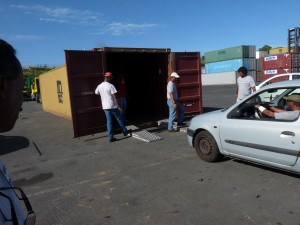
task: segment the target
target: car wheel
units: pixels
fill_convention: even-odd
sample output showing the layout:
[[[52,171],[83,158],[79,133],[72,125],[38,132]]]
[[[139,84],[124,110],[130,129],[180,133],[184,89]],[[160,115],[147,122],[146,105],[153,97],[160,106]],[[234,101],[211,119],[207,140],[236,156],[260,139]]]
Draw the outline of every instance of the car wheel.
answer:
[[[201,159],[207,162],[213,162],[217,161],[221,158],[221,154],[220,153],[216,142],[212,135],[208,132],[206,131],[202,131],[197,134],[194,140],[194,144],[196,152]]]

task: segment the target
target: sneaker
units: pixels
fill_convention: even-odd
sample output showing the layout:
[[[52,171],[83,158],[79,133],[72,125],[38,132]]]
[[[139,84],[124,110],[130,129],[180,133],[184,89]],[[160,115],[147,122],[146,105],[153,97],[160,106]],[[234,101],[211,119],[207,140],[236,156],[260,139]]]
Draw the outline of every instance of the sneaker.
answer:
[[[178,130],[172,129],[173,130],[169,130],[167,131],[171,133],[178,132]]]
[[[123,133],[124,136],[128,136],[132,137],[132,130],[130,129],[131,130],[127,130],[127,132]]]
[[[177,123],[177,126],[185,126],[187,124],[183,122],[180,123]]]
[[[117,140],[116,138],[111,138],[113,139],[109,139],[109,142],[113,142]]]

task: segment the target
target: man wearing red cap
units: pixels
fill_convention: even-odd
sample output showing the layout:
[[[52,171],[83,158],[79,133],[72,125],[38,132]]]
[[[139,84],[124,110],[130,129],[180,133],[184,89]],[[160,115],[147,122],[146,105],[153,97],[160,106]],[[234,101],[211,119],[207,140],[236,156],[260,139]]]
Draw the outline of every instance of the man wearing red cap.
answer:
[[[101,96],[102,107],[105,113],[107,121],[107,125],[108,135],[109,142],[113,142],[117,140],[113,136],[113,125],[112,116],[114,116],[118,122],[120,126],[124,136],[128,136],[129,132],[126,127],[123,119],[120,113],[121,112],[122,114],[122,110],[119,104],[116,95],[117,91],[115,87],[111,82],[113,77],[112,78],[112,73],[108,72],[107,71],[104,75],[104,82],[103,82],[96,88],[95,93],[96,94]]]

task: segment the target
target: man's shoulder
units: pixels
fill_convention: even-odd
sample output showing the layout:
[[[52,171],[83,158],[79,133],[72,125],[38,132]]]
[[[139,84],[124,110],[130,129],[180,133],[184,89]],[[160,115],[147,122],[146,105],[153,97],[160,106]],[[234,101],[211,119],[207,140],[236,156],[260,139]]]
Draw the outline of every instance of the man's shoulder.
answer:
[[[246,78],[246,79],[250,80],[254,80],[252,76],[251,75],[247,75]]]
[[[103,82],[98,85],[100,87],[106,87],[113,86],[111,83],[107,82]]]

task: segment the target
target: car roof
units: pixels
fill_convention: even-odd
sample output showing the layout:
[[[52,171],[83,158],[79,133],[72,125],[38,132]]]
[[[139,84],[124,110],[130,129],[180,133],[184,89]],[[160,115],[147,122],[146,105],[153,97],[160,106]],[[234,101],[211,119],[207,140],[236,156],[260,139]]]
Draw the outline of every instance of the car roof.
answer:
[[[260,87],[264,85],[265,85],[265,83],[275,78],[281,77],[284,76],[299,75],[300,75],[300,73],[296,72],[294,73],[290,73],[278,74],[270,77],[265,80],[261,81],[262,82],[257,85],[256,86],[256,87]]]
[[[290,80],[286,81],[282,81],[273,83],[263,87],[264,88],[262,88],[259,90],[273,88],[288,87],[300,87],[300,80]]]

